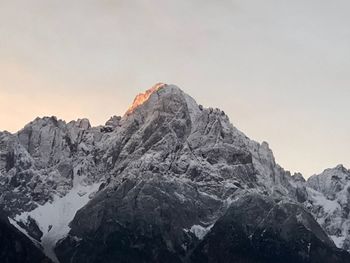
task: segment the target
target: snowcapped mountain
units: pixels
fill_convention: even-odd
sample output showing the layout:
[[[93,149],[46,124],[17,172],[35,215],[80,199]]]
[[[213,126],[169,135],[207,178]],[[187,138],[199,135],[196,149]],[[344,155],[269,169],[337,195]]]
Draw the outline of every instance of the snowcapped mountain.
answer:
[[[221,262],[218,253],[227,258],[228,262],[280,262],[281,258],[286,256],[295,262],[349,262],[350,257],[348,253],[335,247],[350,250],[348,186],[350,172],[343,167],[328,170],[305,181],[301,174],[292,175],[276,164],[272,151],[266,142],[260,144],[250,139],[232,125],[223,111],[198,105],[191,97],[175,86],[160,83],[144,93],[139,95],[123,117],[114,116],[103,126],[91,127],[88,120],[84,119],[67,123],[54,117],[37,118],[15,134],[0,132],[0,201],[15,226],[38,243],[49,257],[57,262]],[[273,257],[269,253],[272,248],[277,254]]]

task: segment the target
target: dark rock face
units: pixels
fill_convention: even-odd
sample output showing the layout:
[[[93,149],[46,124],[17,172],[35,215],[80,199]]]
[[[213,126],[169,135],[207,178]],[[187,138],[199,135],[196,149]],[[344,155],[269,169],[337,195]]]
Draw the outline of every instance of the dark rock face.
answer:
[[[212,213],[220,209],[222,202],[200,195],[195,185],[182,183],[175,180],[171,182],[165,182],[156,177],[146,181],[126,180],[119,186],[112,190],[102,192],[83,209],[79,211],[71,224],[72,230],[69,237],[57,245],[56,253],[62,262],[78,262],[81,257],[87,258],[87,262],[183,262],[189,248],[196,239],[192,233],[188,233],[183,230],[189,228],[197,222],[210,222]]]
[[[41,239],[43,235],[42,231],[40,229],[37,224],[35,220],[29,216],[28,217],[27,225],[22,222],[18,222],[19,227],[20,226],[28,232],[28,234],[36,240],[40,242]]]
[[[302,263],[311,262],[319,263],[346,262],[350,261],[350,255],[346,252],[336,248],[333,243],[309,213],[305,211],[303,207],[297,204],[283,201],[274,201],[272,198],[255,194],[248,194],[233,202],[225,215],[219,219],[211,230],[200,244],[196,247],[191,256],[191,262],[211,263],[218,262],[277,263],[281,262],[292,263],[298,262]]]
[[[3,212],[0,212],[0,261],[3,263],[51,263],[51,261],[44,255],[42,251],[33,244],[31,240],[30,240],[13,226],[9,223],[8,219],[4,216]]]

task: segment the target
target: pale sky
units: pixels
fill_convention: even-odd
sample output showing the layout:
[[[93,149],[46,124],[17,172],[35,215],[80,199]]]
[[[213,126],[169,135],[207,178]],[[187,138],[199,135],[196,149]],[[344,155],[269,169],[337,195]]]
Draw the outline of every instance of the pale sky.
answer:
[[[350,123],[348,118],[350,111],[350,0],[222,0],[218,1],[200,0],[68,0],[0,0],[0,130],[17,131],[36,117],[55,115],[67,121],[81,117],[88,117],[93,125],[103,124],[111,115],[122,115],[127,109],[136,94],[159,82],[176,84],[203,105],[221,108],[228,114],[233,124],[254,140],[269,142],[277,160],[286,170],[302,172],[305,177],[342,163],[350,169]]]

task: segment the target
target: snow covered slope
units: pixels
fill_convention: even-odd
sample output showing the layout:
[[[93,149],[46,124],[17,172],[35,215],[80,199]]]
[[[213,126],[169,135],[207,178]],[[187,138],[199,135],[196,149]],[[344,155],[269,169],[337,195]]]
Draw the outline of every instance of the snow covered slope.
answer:
[[[331,169],[327,169],[321,174],[312,176],[307,180],[309,199],[306,204],[310,209],[317,220],[330,236],[338,247],[350,250],[350,214],[349,216],[350,208],[350,171],[340,164],[336,167]]]
[[[97,191],[100,184],[98,183],[90,185],[77,184],[63,197],[55,196],[52,202],[48,202],[43,205],[41,205],[29,212],[24,212],[16,216],[14,219],[17,224],[20,223],[26,225],[29,223],[29,218],[35,221],[42,233],[41,242],[40,242],[44,249],[45,254],[49,256],[53,261],[58,262],[58,261],[55,255],[54,249],[57,242],[68,234],[70,229],[69,224],[73,219],[77,211],[85,205],[86,205],[95,192]]]

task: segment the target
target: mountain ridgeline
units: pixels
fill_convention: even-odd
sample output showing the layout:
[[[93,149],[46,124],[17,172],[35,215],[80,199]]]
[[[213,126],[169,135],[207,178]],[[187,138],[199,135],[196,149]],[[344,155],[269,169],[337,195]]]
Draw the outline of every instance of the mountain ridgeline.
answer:
[[[37,118],[15,134],[0,131],[0,203],[14,228],[29,243],[45,253],[53,262],[68,263],[109,263],[113,262],[144,263],[200,263],[238,262],[243,263],[278,263],[282,262],[319,263],[335,263],[350,262],[350,171],[340,165],[311,177],[306,181],[300,173],[292,175],[277,164],[267,143],[256,143],[234,127],[225,113],[218,109],[202,107],[175,85],[157,84],[151,89],[139,95],[123,117],[114,116],[102,126],[92,127],[87,119],[81,119],[67,123],[54,117]],[[38,259],[33,258],[32,262],[43,260],[39,254]]]

